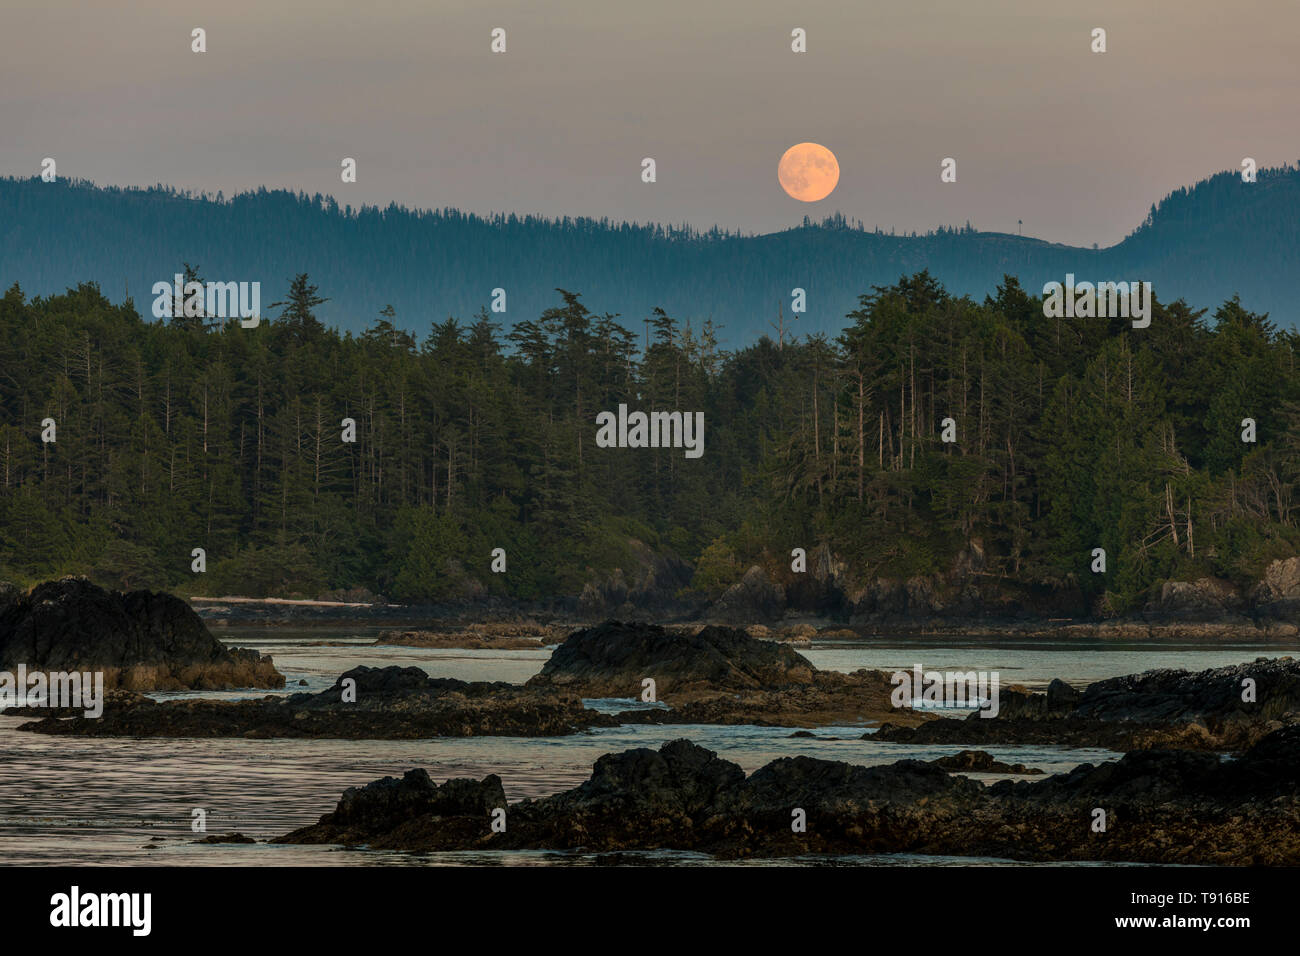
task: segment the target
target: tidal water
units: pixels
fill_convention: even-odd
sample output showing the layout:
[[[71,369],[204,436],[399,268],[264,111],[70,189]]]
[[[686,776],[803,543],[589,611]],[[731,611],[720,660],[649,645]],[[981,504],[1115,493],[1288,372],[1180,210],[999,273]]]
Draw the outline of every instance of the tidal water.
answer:
[[[410,855],[382,851],[266,845],[196,845],[191,823],[194,808],[206,810],[207,834],[238,831],[261,841],[307,824],[332,809],[343,789],[423,766],[435,780],[498,773],[510,801],[566,790],[586,779],[595,760],[605,753],[686,737],[751,771],[777,757],[801,754],[871,766],[909,757],[928,760],[962,749],[954,746],[916,747],[861,739],[868,726],[818,728],[813,738],[793,738],[793,728],[687,726],[625,726],[558,738],[470,738],[391,741],[195,739],[97,739],[35,735],[15,730],[30,716],[0,716],[0,864],[209,865],[587,865],[613,862],[600,854],[483,852]],[[1002,683],[1041,688],[1057,676],[1075,685],[1157,667],[1204,668],[1300,652],[1300,644],[1128,644],[1074,641],[988,642],[875,638],[817,643],[798,649],[820,668],[850,671],[858,668],[998,671]],[[373,646],[378,628],[229,628],[216,631],[225,641],[273,655],[292,692],[330,687],[341,672],[359,664],[417,666],[436,676],[522,682],[542,668],[549,650],[455,650]],[[1024,763],[1054,773],[1119,757],[1110,751],[1049,746],[986,747],[999,760]],[[1003,861],[948,857],[878,856],[766,861],[749,865],[993,865]],[[697,853],[619,854],[618,864],[708,865],[713,861]],[[588,705],[622,710],[633,702],[592,701]],[[242,697],[266,692],[155,695]]]

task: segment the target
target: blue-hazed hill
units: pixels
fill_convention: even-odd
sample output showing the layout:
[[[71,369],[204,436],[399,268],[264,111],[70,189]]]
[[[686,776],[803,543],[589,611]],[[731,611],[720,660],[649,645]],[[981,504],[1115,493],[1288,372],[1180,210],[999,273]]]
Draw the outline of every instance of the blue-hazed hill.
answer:
[[[129,290],[142,314],[149,314],[152,283],[170,279],[186,261],[197,266],[202,279],[262,282],[264,315],[295,274],[306,272],[330,300],[318,311],[325,323],[360,331],[390,302],[397,310],[397,324],[422,333],[448,315],[467,319],[490,302],[493,288],[507,289],[506,323],[534,317],[554,302],[554,288],[581,289],[592,308],[619,314],[632,326],[658,306],[679,319],[722,324],[725,345],[741,346],[770,331],[778,309],[796,286],[807,290],[808,310],[793,326],[794,333],[839,331],[862,291],[926,268],[953,292],[983,298],[1009,272],[1032,291],[1073,271],[1081,280],[1152,280],[1157,297],[1213,304],[1238,293],[1251,309],[1269,312],[1280,327],[1296,326],[1300,274],[1300,170],[1289,166],[1262,172],[1254,185],[1227,171],[1175,192],[1153,207],[1147,220],[1118,245],[1097,251],[964,227],[920,235],[894,235],[852,227],[841,218],[761,236],[589,220],[507,216],[481,217],[451,209],[341,208],[331,198],[264,189],[227,199],[186,195],[163,187],[124,190],[81,182],[0,179],[0,287],[18,281],[29,294],[51,294],[92,279],[114,300]]]

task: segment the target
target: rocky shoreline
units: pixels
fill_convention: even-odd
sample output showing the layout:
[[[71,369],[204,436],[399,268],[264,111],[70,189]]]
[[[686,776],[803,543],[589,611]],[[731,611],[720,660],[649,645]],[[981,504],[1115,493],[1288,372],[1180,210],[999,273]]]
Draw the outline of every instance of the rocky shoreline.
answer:
[[[775,557],[751,566],[719,594],[711,598],[689,589],[689,568],[632,542],[639,564],[587,583],[580,595],[530,602],[482,595],[431,606],[396,605],[366,591],[332,592],[314,601],[254,600],[239,598],[192,598],[196,612],[214,626],[342,624],[402,626],[425,631],[472,630],[478,625],[503,626],[523,618],[535,619],[542,629],[562,624],[576,626],[613,618],[645,618],[685,626],[712,624],[771,629],[773,640],[798,631],[797,640],[860,636],[882,632],[910,637],[1143,641],[1282,641],[1300,636],[1300,556],[1272,561],[1257,581],[1241,585],[1211,577],[1165,582],[1142,606],[1121,614],[1089,602],[1074,581],[1024,584],[986,573],[982,549],[973,541],[946,572],[924,576],[859,580],[844,561],[823,545],[808,552],[806,573],[795,573]]]
[[[550,797],[508,804],[500,778],[456,779],[437,785],[419,769],[346,791],[336,807],[315,824],[274,839],[275,844],[337,844],[417,852],[456,850],[702,851],[724,858],[897,853],[985,856],[1037,861],[1100,860],[1169,863],[1300,865],[1300,726],[1269,733],[1235,761],[1224,762],[1210,754],[1181,751],[1141,751],[1100,766],[1085,764],[1066,774],[1035,782],[1003,781],[988,787],[929,763],[907,760],[876,768],[800,756],[773,761],[748,776],[736,765],[682,738],[655,750],[637,749],[600,757],[586,783]]]
[[[859,615],[847,619],[814,611],[776,619],[744,613],[717,613],[702,617],[690,612],[654,617],[671,627],[697,629],[711,623],[740,627],[765,639],[800,644],[871,637],[883,633],[909,638],[945,638],[1005,640],[1034,640],[1216,642],[1252,642],[1293,641],[1300,633],[1296,619],[1229,615],[1216,619],[1189,619],[1155,613],[1111,619],[986,614],[970,616],[893,613]],[[539,621],[534,629],[519,636],[519,647],[546,646],[554,633],[600,622],[611,614],[576,615],[544,605],[343,605],[296,606],[252,601],[236,605],[196,604],[193,610],[212,628],[238,627],[361,626],[388,625],[393,638],[383,642],[451,648],[509,647],[492,639],[491,631],[510,631],[521,614]],[[622,608],[623,617],[649,617],[643,608]]]

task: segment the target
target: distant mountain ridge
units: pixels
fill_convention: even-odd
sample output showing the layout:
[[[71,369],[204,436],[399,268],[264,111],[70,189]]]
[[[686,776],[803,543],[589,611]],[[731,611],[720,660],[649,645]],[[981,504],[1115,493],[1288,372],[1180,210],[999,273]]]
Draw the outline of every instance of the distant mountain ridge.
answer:
[[[123,189],[82,182],[0,178],[0,285],[19,283],[27,294],[50,295],[91,279],[114,301],[129,292],[141,314],[150,314],[153,282],[168,281],[189,261],[207,281],[261,281],[264,316],[296,273],[306,272],[330,301],[318,309],[324,322],[354,332],[369,327],[386,304],[396,308],[396,324],[421,334],[450,315],[466,320],[491,303],[493,289],[505,288],[507,312],[492,317],[506,326],[538,315],[557,301],[556,286],[580,293],[592,311],[617,313],[633,328],[657,306],[698,328],[706,317],[723,326],[722,344],[735,348],[771,332],[780,305],[792,334],[838,333],[860,294],[926,268],[952,292],[982,299],[1009,272],[1032,293],[1072,272],[1081,280],[1150,280],[1160,300],[1180,297],[1203,309],[1239,293],[1246,307],[1269,312],[1280,326],[1295,327],[1300,317],[1300,167],[1262,170],[1253,184],[1228,171],[1169,194],[1124,241],[1106,249],[1088,249],[966,228],[897,236],[851,226],[841,217],[758,236],[583,219],[471,215],[452,209],[428,211],[400,207],[339,207],[333,198],[262,189],[229,198],[196,197],[162,187]],[[795,287],[807,290],[808,312],[792,322],[789,296]]]

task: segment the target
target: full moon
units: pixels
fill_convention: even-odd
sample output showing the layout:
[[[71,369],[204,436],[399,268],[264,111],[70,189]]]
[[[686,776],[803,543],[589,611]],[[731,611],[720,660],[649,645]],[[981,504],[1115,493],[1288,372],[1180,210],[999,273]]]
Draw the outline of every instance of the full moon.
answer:
[[[826,198],[836,187],[839,177],[839,167],[835,156],[830,150],[820,144],[805,142],[791,147],[783,154],[778,166],[778,179],[785,192],[795,199],[805,202],[815,202]]]

